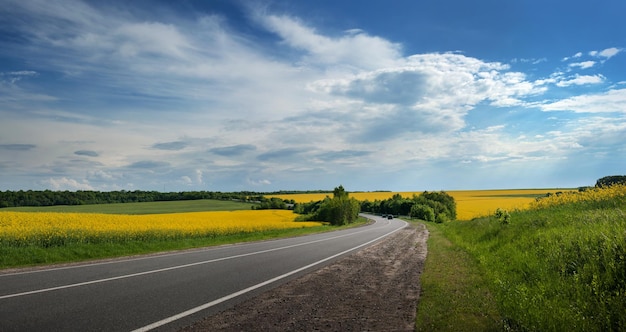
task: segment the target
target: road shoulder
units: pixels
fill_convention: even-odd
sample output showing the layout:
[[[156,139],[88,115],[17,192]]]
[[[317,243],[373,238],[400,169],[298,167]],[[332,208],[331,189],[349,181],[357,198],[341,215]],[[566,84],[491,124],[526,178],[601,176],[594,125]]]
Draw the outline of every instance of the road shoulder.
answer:
[[[310,274],[301,277],[237,305],[232,308],[202,320],[181,330],[187,331],[310,330],[331,330],[360,331],[365,330],[414,331],[416,308],[420,290],[420,278],[427,252],[426,242],[429,234],[423,224],[409,226],[371,246]]]

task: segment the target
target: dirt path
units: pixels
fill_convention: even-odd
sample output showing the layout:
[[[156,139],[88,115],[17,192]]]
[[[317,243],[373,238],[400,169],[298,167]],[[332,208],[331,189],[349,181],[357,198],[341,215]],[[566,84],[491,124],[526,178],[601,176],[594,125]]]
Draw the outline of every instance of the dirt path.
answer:
[[[427,252],[426,243],[428,232],[422,224],[416,227],[407,227],[382,241],[315,272],[296,279],[227,310],[198,322],[182,331],[388,331],[414,331],[416,307],[420,291],[419,279]]]

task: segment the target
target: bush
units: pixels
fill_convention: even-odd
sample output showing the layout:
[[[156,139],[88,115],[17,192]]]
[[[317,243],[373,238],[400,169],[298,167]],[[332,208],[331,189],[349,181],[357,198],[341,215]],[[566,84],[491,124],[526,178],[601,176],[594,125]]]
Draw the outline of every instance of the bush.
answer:
[[[361,207],[360,202],[353,198],[350,198],[341,185],[334,190],[333,198],[327,197],[319,204],[317,209],[311,212],[312,220],[329,222],[333,225],[343,225],[351,223],[357,220]],[[298,208],[294,212],[303,212],[305,209]]]
[[[447,214],[443,213],[436,215],[435,222],[438,223],[444,223],[450,220]]]
[[[452,220],[456,219],[456,204],[453,197],[443,191],[439,192],[427,192],[427,191],[417,196],[412,197],[416,205],[425,205],[429,207],[433,210],[434,214],[434,221],[439,222],[444,222],[448,220]]]
[[[422,204],[415,204],[411,207],[410,216],[411,218],[415,218],[430,222],[436,221],[435,220],[435,213],[433,209],[429,206]]]
[[[609,187],[613,185],[618,184],[626,185],[626,175],[616,175],[612,176],[606,176],[602,178],[598,179],[595,186],[600,188],[605,187]]]
[[[498,208],[497,210],[496,208],[495,215],[496,219],[502,224],[505,225],[510,223],[511,216],[510,215],[508,211],[503,209]]]

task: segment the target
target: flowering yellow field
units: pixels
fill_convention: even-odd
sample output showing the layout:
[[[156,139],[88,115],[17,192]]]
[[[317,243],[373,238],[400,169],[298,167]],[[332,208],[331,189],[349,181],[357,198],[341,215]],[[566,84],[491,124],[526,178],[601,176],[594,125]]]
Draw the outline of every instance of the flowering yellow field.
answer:
[[[550,192],[558,191],[561,189],[519,189],[515,190],[481,190],[459,191],[445,191],[449,194],[454,197],[457,205],[457,219],[462,220],[469,220],[473,218],[493,214],[497,208],[509,210],[529,208],[530,203],[534,202],[536,196],[542,196]],[[405,198],[411,198],[414,194],[418,195],[423,192],[357,192],[348,194],[360,201],[367,200],[372,201],[390,199],[394,194],[399,194]],[[315,193],[313,194],[300,194],[278,195],[271,197],[278,197],[282,199],[292,199],[297,202],[306,202],[322,200],[327,196],[332,196],[332,193]]]
[[[202,212],[142,215],[126,215],[70,213],[20,212],[0,212],[0,244],[13,246],[28,245],[50,246],[71,243],[97,243],[149,239],[166,239],[188,237],[205,237],[280,229],[309,227],[322,225],[316,222],[294,222],[296,216],[292,211],[282,210],[241,210],[236,211]]]
[[[531,204],[531,208],[541,208],[564,204],[569,203],[587,201],[599,201],[608,200],[617,197],[626,196],[626,185],[617,184],[606,188],[591,188],[582,192],[578,191],[564,191],[556,195],[552,195],[544,198]]]

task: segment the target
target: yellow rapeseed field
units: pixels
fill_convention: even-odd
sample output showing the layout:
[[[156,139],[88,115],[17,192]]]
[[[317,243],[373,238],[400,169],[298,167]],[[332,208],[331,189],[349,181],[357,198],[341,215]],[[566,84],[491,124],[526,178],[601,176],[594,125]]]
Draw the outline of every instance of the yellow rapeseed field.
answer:
[[[535,196],[542,196],[551,192],[559,191],[561,189],[517,189],[513,190],[480,190],[458,191],[445,191],[454,198],[457,205],[457,220],[469,220],[476,217],[484,216],[493,214],[497,208],[508,210],[521,209],[525,209],[529,208],[531,203],[535,201]],[[405,198],[411,198],[415,195],[421,194],[423,192],[357,192],[348,194],[360,201],[368,200],[370,201],[390,199],[394,194],[399,194]],[[297,202],[306,202],[322,200],[327,196],[332,197],[332,193],[314,193],[312,194],[297,194],[277,195],[271,197],[278,197],[282,199],[292,199]]]
[[[609,187],[601,188],[590,188],[584,191],[567,191],[559,192],[556,194],[545,197],[531,204],[531,208],[541,208],[564,204],[569,203],[587,201],[600,201],[607,200],[622,196],[626,196],[626,185],[618,184]]]
[[[282,210],[242,210],[236,211],[201,212],[141,215],[126,215],[70,213],[20,212],[0,212],[0,245],[8,245],[12,246],[29,245],[50,246],[71,243],[92,243],[115,242],[130,240],[157,239],[167,239],[189,237],[206,237],[281,229],[309,227],[322,225],[317,222],[294,222],[296,216],[292,211]]]

